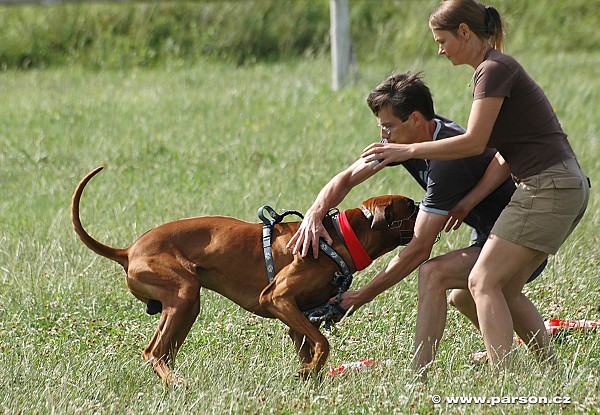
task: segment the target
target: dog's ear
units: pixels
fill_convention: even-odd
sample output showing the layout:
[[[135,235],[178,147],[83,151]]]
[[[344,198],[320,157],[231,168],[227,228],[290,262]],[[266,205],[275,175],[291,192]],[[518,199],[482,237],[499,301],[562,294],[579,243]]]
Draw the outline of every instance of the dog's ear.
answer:
[[[393,219],[392,204],[388,202],[389,203],[381,203],[375,204],[373,211],[372,209],[373,217],[372,223],[371,225],[371,229],[378,231],[388,228],[390,224]]]

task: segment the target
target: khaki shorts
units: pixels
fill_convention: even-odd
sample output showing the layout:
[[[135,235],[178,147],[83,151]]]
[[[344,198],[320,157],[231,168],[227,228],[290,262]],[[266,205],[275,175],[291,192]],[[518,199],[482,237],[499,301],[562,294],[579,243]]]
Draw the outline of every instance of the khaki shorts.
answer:
[[[589,198],[589,181],[575,158],[571,158],[549,168],[537,174],[518,181],[517,188],[510,201],[496,222],[491,233],[517,244],[529,247],[550,254],[555,254],[580,221],[586,209]]]

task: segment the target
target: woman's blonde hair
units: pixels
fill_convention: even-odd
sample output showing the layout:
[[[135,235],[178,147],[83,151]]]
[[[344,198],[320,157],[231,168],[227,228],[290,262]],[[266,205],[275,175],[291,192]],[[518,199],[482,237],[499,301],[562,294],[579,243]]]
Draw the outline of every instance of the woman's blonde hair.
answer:
[[[504,47],[504,23],[498,11],[493,7],[489,6],[485,6],[473,0],[444,0],[431,15],[429,19],[429,25],[431,29],[449,31],[456,33],[460,24],[465,23],[478,37],[488,40],[495,49],[503,53]]]

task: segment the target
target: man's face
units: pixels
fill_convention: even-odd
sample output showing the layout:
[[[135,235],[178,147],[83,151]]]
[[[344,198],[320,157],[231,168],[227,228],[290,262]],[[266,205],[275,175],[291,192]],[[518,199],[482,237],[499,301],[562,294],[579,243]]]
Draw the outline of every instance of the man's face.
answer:
[[[416,136],[415,138],[410,117],[407,121],[403,121],[392,113],[391,105],[383,108],[379,111],[377,118],[380,131],[380,137],[390,143],[407,144],[415,142]]]

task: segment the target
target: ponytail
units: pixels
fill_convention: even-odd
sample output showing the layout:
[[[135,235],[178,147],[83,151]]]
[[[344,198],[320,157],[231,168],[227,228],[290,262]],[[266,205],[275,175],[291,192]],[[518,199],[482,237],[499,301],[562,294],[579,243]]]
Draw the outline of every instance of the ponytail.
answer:
[[[489,6],[485,6],[485,28],[484,26],[485,33],[489,38],[491,44],[497,51],[504,52],[504,25],[501,17],[498,11],[493,7]]]

